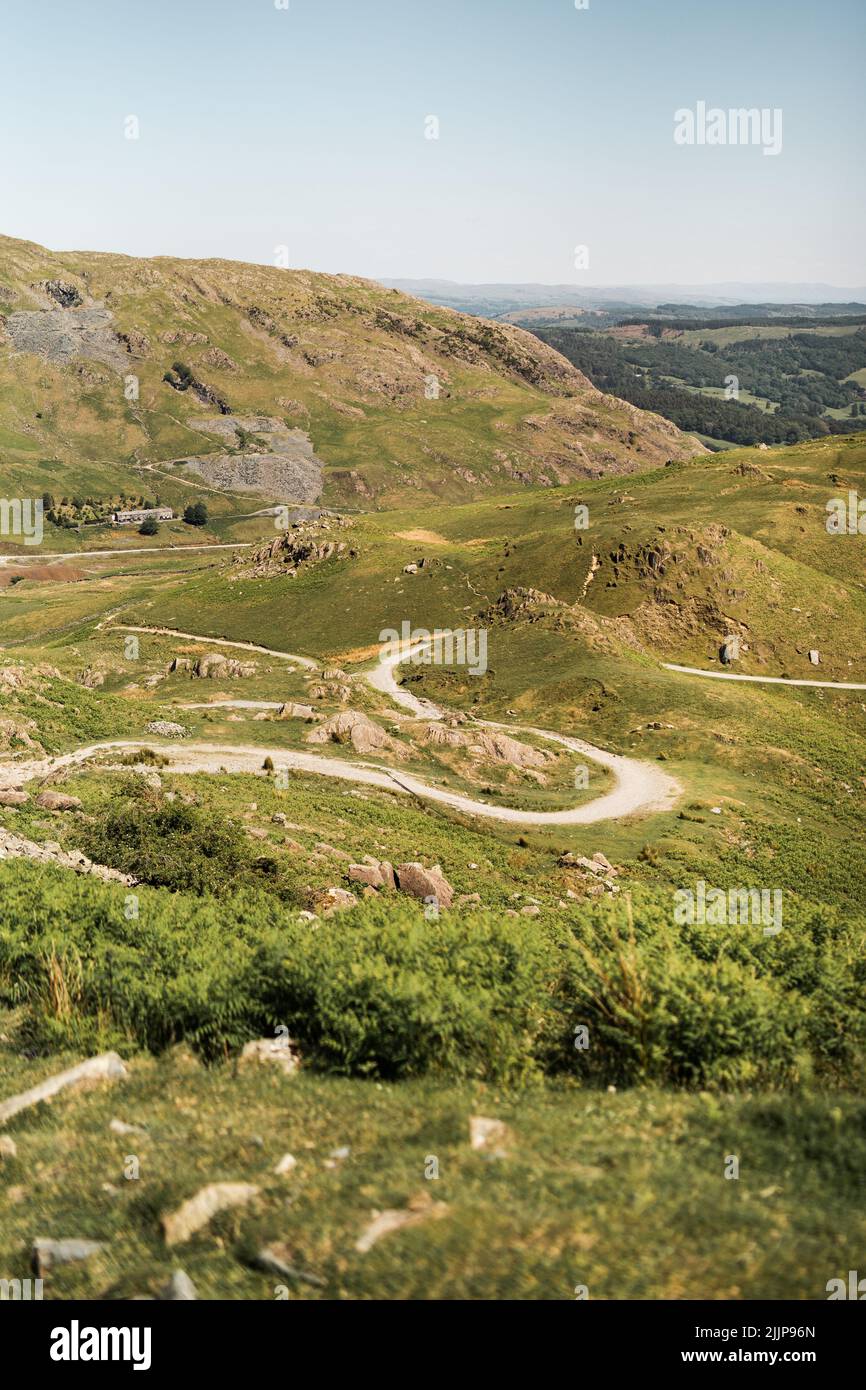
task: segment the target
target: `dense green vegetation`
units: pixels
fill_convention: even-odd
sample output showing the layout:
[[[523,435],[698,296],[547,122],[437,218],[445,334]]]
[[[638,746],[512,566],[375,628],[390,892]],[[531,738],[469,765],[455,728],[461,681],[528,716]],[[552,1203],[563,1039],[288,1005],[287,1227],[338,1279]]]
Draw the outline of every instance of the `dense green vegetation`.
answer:
[[[428,919],[421,906],[398,900],[368,903],[312,926],[258,894],[208,895],[197,905],[189,897],[138,890],[132,912],[124,889],[84,884],[54,871],[13,864],[3,868],[3,892],[11,924],[0,939],[0,1003],[26,1008],[18,1027],[41,1044],[160,1049],[185,1038],[211,1059],[236,1051],[245,1040],[286,1025],[311,1063],[331,1071],[395,1078],[433,1074],[512,1082],[569,1072],[588,1085],[655,1083],[692,1086],[855,1084],[861,1081],[866,1035],[866,919],[789,901],[780,935],[769,939],[758,924],[672,928],[672,895],[638,888],[615,902],[592,903],[570,914],[548,914],[542,922],[469,910]],[[588,1030],[585,1048],[574,1042],[578,1027]]]
[[[627,336],[628,320],[613,333],[581,328],[540,328],[537,334],[586,373],[597,386],[639,406],[663,414],[683,429],[743,444],[795,443],[812,437],[856,431],[866,406],[866,392],[851,376],[866,365],[866,330],[858,318],[849,326],[819,330],[815,327],[783,331],[780,320],[771,320],[772,333],[762,334],[760,321],[753,318],[737,323],[717,319],[668,321],[660,318],[635,324],[635,337]],[[736,378],[738,398],[725,398],[728,380]]]

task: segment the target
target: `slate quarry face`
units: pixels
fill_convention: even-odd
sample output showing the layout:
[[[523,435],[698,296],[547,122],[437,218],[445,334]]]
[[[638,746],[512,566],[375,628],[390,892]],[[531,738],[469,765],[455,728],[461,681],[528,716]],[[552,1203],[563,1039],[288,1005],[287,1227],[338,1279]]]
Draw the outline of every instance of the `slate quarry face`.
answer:
[[[228,417],[218,416],[188,423],[233,445],[237,440],[236,426],[266,446],[261,449],[252,448],[241,453],[229,453],[186,458],[186,467],[212,486],[230,491],[257,493],[287,502],[312,503],[320,497],[323,486],[323,462],[316,456],[308,434],[301,429],[290,429],[279,419],[262,416],[234,416]]]
[[[77,357],[97,361],[120,373],[128,368],[129,358],[113,326],[113,314],[103,307],[96,305],[87,307],[15,312],[6,319],[6,330],[16,351],[32,353],[50,361],[65,363]]]

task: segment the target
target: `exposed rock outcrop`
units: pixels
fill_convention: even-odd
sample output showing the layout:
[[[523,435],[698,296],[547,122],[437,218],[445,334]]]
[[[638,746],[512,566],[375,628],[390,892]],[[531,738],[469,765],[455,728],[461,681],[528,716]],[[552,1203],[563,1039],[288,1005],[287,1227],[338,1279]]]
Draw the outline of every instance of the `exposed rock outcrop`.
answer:
[[[400,758],[408,756],[404,746],[361,711],[347,710],[333,715],[307,736],[307,742],[319,744],[331,741],[342,744],[350,743],[357,753],[388,752]]]
[[[43,863],[51,863],[82,874],[88,874],[106,881],[132,885],[135,881],[133,877],[122,873],[107,866],[96,864],[78,850],[64,851],[55,841],[39,844],[0,827],[0,860],[8,858],[24,858]]]
[[[301,568],[307,569],[332,558],[355,559],[359,552],[345,540],[339,538],[339,532],[349,529],[352,523],[348,518],[336,517],[322,517],[311,523],[299,522],[250,554],[236,555],[233,562],[240,572],[230,578],[269,578],[277,576],[295,576]]]
[[[77,357],[98,361],[121,373],[128,368],[128,358],[126,350],[113,326],[113,314],[103,307],[94,306],[85,308],[61,308],[54,310],[22,311],[8,315],[6,329],[16,351],[34,354],[50,361],[65,363]]]
[[[192,669],[193,676],[200,678],[218,679],[227,678],[235,679],[254,676],[257,668],[254,662],[245,663],[233,658],[227,657],[221,653],[209,653],[197,659]]]
[[[432,746],[465,748],[477,756],[487,761],[506,764],[521,769],[542,769],[554,760],[554,755],[534,748],[497,731],[473,729],[468,732],[439,723],[431,723],[426,726],[423,736],[424,742]]]

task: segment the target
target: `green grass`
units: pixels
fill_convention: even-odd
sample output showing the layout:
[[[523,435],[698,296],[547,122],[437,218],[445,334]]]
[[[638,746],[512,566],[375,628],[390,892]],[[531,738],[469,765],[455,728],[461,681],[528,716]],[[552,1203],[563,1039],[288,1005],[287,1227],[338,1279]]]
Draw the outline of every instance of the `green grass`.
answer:
[[[89,1237],[107,1242],[104,1252],[82,1264],[59,1267],[46,1281],[45,1298],[121,1298],[156,1292],[179,1266],[194,1280],[201,1298],[274,1299],[281,1280],[252,1269],[249,1259],[264,1243],[286,1242],[295,1266],[320,1278],[323,1286],[289,1285],[292,1299],[573,1299],[579,1284],[595,1299],[824,1299],[826,1281],[857,1266],[866,1232],[862,1178],[866,1152],[864,1103],[853,1098],[676,1096],[653,1090],[607,1095],[564,1082],[517,1095],[495,1088],[426,1082],[390,1084],[301,1075],[286,1080],[263,1071],[236,1075],[229,1064],[203,1070],[180,1051],[159,1061],[132,1059],[127,1079],[112,1087],[60,1098],[11,1122],[18,1158],[0,1160],[0,1188],[4,1193],[0,1262],[5,1277],[27,1277],[29,1244],[36,1235]],[[251,1206],[220,1216],[187,1244],[167,1251],[158,1221],[208,1181],[255,1182],[262,1193]],[[448,1205],[443,1218],[387,1236],[364,1256],[353,1249],[375,1209],[402,1208],[420,1193]],[[468,1147],[468,1119],[473,1113],[502,1118],[514,1133],[506,1158],[491,1160]],[[32,1084],[74,1057],[28,1062],[0,1054],[4,1093]],[[147,1137],[118,1137],[108,1129],[114,1116],[148,1129]],[[289,1177],[274,1177],[273,1168],[286,1151],[299,1160]],[[739,1157],[739,1179],[723,1177],[729,1154]],[[123,1177],[129,1155],[140,1160],[137,1180]],[[332,1150],[345,1146],[349,1157],[326,1167]],[[438,1162],[439,1180],[425,1179],[431,1156]]]
[[[863,1240],[862,945],[866,850],[864,695],[700,680],[665,670],[663,660],[716,668],[718,643],[732,623],[748,634],[740,671],[809,676],[808,647],[820,648],[824,679],[866,679],[866,600],[858,538],[826,534],[826,499],[866,487],[863,436],[776,450],[738,450],[632,475],[469,502],[356,516],[351,539],[360,554],[282,578],[229,582],[230,561],[204,554],[89,561],[76,584],[28,579],[1,592],[2,665],[21,663],[30,674],[23,691],[3,690],[3,715],[30,720],[48,750],[140,732],[152,717],[180,718],[199,739],[299,748],[310,727],[180,708],[212,696],[305,701],[305,674],[257,653],[255,675],[239,682],[168,676],[150,691],[142,681],[209,643],[141,634],[137,661],[105,617],[260,642],[364,672],[384,626],[487,626],[489,669],[477,678],[458,668],[404,667],[412,691],[476,716],[558,730],[663,766],[685,789],[673,811],[585,827],[531,830],[485,823],[410,798],[313,776],[160,774],[164,796],[191,797],[204,816],[265,832],[245,859],[202,896],[141,886],[139,920],[123,917],[125,891],[16,861],[2,865],[5,926],[0,1095],[11,1094],[103,1045],[118,1045],[129,1060],[130,1078],[115,1088],[64,1097],[11,1123],[19,1157],[0,1160],[0,1272],[24,1277],[33,1236],[92,1236],[110,1241],[107,1253],[52,1275],[47,1297],[125,1297],[154,1291],[182,1264],[204,1297],[273,1298],[275,1281],[250,1267],[257,1245],[279,1238],[324,1285],[292,1288],[293,1298],[573,1298],[577,1283],[599,1298],[824,1298],[826,1281],[856,1266]],[[365,855],[440,864],[458,895],[479,894],[482,903],[428,924],[406,897],[390,895],[300,933],[297,911]],[[673,930],[672,891],[702,878],[712,885],[782,888],[787,927],[768,949],[743,934]],[[4,828],[79,849],[134,777],[94,766],[63,778],[84,808],[73,815],[3,807]],[[220,1059],[292,1007],[292,1031],[306,1039],[306,1069],[290,1080],[140,1049],[180,1036]],[[171,1254],[162,1247],[158,1219],[208,1181],[257,1181],[263,1196]],[[558,768],[548,788],[527,789],[414,748],[407,770],[536,806],[577,799]],[[364,1257],[353,1246],[374,1208],[402,1207],[422,1191],[449,1204],[445,1218],[389,1236]],[[569,1042],[573,1011],[598,1010],[612,1072],[586,1070],[558,1041],[564,999]],[[557,862],[564,850],[605,853],[620,869],[620,896],[593,907],[576,872]],[[506,1158],[490,1161],[468,1149],[468,1115],[500,1115],[515,1134]],[[507,620],[493,606],[506,588],[538,588],[559,602]],[[350,701],[391,727],[394,711],[360,682]],[[113,1116],[148,1127],[149,1139],[119,1138],[107,1128]],[[74,683],[87,665],[107,670],[101,691]],[[271,1172],[287,1149],[300,1161],[289,1179]],[[141,1158],[141,1178],[127,1182],[121,1166],[130,1151]],[[638,944],[628,948],[627,892],[633,900]],[[590,529],[574,532],[575,504],[589,506]],[[723,1178],[729,1154],[740,1156],[740,1180]],[[224,519],[215,534],[232,536],[249,523]],[[424,1180],[427,1156],[439,1158],[440,1180]],[[330,1152],[345,1144],[350,1157],[328,1168]],[[534,899],[540,915],[510,917]]]

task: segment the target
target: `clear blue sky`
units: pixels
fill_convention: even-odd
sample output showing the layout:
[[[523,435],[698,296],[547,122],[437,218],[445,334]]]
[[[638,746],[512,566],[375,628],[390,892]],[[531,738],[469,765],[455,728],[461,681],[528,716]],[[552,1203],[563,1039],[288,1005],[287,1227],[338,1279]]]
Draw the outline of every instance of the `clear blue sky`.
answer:
[[[268,263],[284,243],[292,265],[381,277],[434,276],[466,281],[527,280],[584,284],[774,280],[866,284],[863,159],[866,5],[860,0],[595,0],[582,12],[569,0],[290,0],[287,11],[263,0],[6,0],[0,75],[0,231],[62,249],[104,249],[144,255],[222,256]],[[703,100],[711,106],[782,108],[783,149],[774,159],[755,147],[677,147],[672,138],[674,111]],[[590,269],[574,271],[574,245],[590,247]],[[423,138],[427,115],[440,118],[439,141]],[[140,118],[140,140],[124,139],[126,116]]]

